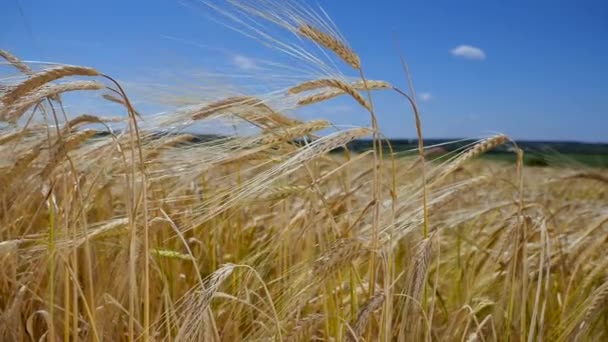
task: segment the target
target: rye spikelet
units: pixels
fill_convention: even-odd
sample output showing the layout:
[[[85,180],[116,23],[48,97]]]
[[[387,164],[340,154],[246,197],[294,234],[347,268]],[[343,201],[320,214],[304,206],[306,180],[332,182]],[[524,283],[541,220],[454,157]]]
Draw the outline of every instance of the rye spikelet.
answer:
[[[349,331],[347,335],[347,341],[356,341],[358,337],[363,335],[371,317],[373,313],[381,307],[385,300],[385,296],[383,292],[378,292],[365,303],[359,311],[355,320],[350,325],[354,332],[356,336],[352,336],[352,332]]]
[[[74,66],[63,66],[59,67],[47,69],[32,75],[31,77],[19,84],[9,92],[4,95],[0,101],[6,106],[8,106],[12,104],[20,98],[47,83],[64,77],[73,76],[98,76],[99,74],[95,69],[86,67]]]
[[[10,106],[0,112],[0,119],[12,122],[16,121],[18,118],[32,106],[48,97],[52,97],[65,92],[91,90],[99,90],[104,88],[104,84],[94,81],[76,81],[67,83],[45,86],[41,88],[33,94],[21,98]]]
[[[308,24],[303,24],[298,28],[298,33],[303,36],[334,52],[337,55],[346,63],[355,69],[360,71],[361,65],[360,60],[358,56],[345,44],[333,36],[326,33]]]
[[[292,94],[297,94],[305,91],[312,90],[324,87],[334,88],[340,90],[354,98],[357,102],[367,109],[371,111],[371,106],[355,88],[348,83],[340,80],[334,79],[318,79],[320,80],[315,80],[304,82],[296,86],[289,89],[288,92]]]

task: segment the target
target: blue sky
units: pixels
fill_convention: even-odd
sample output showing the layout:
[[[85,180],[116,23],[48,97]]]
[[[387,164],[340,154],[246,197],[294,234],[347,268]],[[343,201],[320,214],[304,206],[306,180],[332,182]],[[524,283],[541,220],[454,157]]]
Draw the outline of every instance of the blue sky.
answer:
[[[431,1],[386,0],[370,1],[326,1],[318,2],[331,17],[350,44],[360,54],[368,78],[387,80],[402,87],[406,85],[394,43],[394,32],[399,35],[402,49],[410,67],[422,112],[424,133],[428,137],[478,137],[501,131],[516,139],[569,140],[608,142],[608,1],[602,0]],[[271,52],[208,18],[204,7],[194,1],[183,2],[167,0],[141,1],[81,1],[5,0],[0,3],[0,46],[28,60],[49,61],[93,66],[130,84],[159,82],[179,89],[182,80],[206,82],[204,77],[193,77],[199,69],[207,72],[255,69],[259,62],[270,58]],[[375,101],[382,130],[388,137],[414,137],[415,133],[411,114],[400,97],[390,94],[378,94]],[[339,124],[365,125],[369,119],[348,99],[339,99],[320,107],[307,109],[300,114],[306,118],[327,117]]]

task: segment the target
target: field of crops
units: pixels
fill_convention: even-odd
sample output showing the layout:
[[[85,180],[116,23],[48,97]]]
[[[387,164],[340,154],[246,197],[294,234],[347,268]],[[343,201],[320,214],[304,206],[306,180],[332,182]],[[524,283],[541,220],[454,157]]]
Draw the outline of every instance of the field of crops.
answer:
[[[120,83],[102,71],[83,66],[26,64],[6,50],[0,50],[5,63],[0,85],[0,235],[0,341],[133,341],[137,340],[200,341],[423,341],[463,340],[472,341],[561,341],[608,340],[608,171],[575,163],[544,167],[527,166],[527,155],[505,134],[459,145],[435,159],[429,151],[436,147],[422,144],[406,156],[394,152],[379,132],[372,97],[375,91],[399,92],[412,105],[410,121],[422,139],[424,133],[414,98],[387,82],[367,79],[358,54],[314,16],[235,5],[223,11],[277,21],[303,43],[318,45],[347,71],[324,68],[325,75],[265,94],[232,94],[158,115],[139,113]],[[326,120],[302,121],[292,115],[297,109],[340,96],[350,98],[369,112],[371,126],[336,129]],[[69,92],[92,92],[115,106],[115,116],[71,112],[63,96]],[[189,133],[193,126],[210,122],[250,127],[249,133],[201,141]],[[495,148],[508,148],[512,164],[479,158]],[[350,143],[359,139],[373,139],[370,149],[349,149]],[[309,50],[293,45],[293,53],[305,55]]]

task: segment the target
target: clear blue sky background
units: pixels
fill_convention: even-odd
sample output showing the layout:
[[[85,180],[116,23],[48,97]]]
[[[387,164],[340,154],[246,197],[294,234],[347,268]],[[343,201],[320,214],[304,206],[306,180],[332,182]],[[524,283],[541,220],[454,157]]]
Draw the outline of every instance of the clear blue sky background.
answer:
[[[422,111],[424,131],[428,137],[476,137],[501,131],[517,139],[568,140],[608,142],[608,0],[517,0],[509,1],[423,0],[327,1],[318,2],[327,11],[350,44],[362,56],[368,77],[405,85],[393,39],[393,31],[400,35],[402,47],[412,72]],[[145,74],[148,81],[171,70],[186,72],[199,68],[209,71],[222,62],[231,61],[246,68],[249,61],[267,57],[257,44],[217,24],[204,15],[202,5],[188,6],[173,0],[130,1],[2,0],[0,4],[0,46],[28,60],[52,61],[92,66],[123,80],[136,82]],[[415,137],[411,115],[400,97],[381,95],[378,101],[379,117],[384,134],[391,137]],[[349,101],[343,99],[332,104],[339,110],[327,116],[341,124],[365,124],[367,120]],[[472,59],[454,55],[451,51],[461,45],[471,45],[483,51],[486,59]]]

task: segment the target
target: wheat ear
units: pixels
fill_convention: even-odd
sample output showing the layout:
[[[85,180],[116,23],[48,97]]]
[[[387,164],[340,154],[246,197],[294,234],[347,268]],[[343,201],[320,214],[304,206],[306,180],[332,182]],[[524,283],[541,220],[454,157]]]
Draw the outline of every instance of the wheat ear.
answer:
[[[370,319],[374,311],[378,310],[384,302],[386,297],[383,292],[378,292],[364,304],[358,313],[356,320],[351,324],[355,336],[352,336],[352,333],[348,334],[347,341],[355,341],[357,337],[363,335]]]
[[[488,151],[496,147],[505,143],[508,139],[508,137],[502,134],[501,134],[486,139],[478,143],[457,158],[452,162],[433,180],[428,184],[431,185],[435,184],[448,175],[463,165],[467,161]]]
[[[335,37],[307,24],[303,24],[298,29],[298,33],[303,36],[334,52],[337,55],[346,63],[355,69],[360,70],[361,66],[360,59],[348,46]]]
[[[4,144],[13,140],[19,137],[27,131],[25,129],[21,129],[21,130],[14,131],[6,133],[2,135],[0,135],[0,145]]]
[[[425,281],[429,263],[430,263],[432,255],[432,241],[433,235],[430,235],[429,237],[423,240],[417,245],[414,263],[413,267],[410,271],[409,277],[408,292],[409,297],[406,301],[404,312],[406,316],[412,314],[412,300],[419,301],[423,291]]]
[[[281,129],[281,128],[276,129],[264,135],[259,138],[259,142],[262,144],[273,144],[278,142],[282,142],[289,141],[295,139],[299,137],[305,136],[317,131],[324,129],[330,126],[330,122],[323,120],[311,120],[313,121],[306,122],[299,125],[285,128]]]
[[[33,75],[29,78],[16,86],[11,91],[6,93],[1,100],[6,107],[10,105],[26,94],[38,88],[47,83],[64,77],[73,76],[98,76],[100,75],[95,69],[86,67],[74,66],[63,66],[44,70]]]
[[[195,113],[190,117],[194,120],[198,120],[206,118],[218,112],[234,106],[243,105],[250,105],[254,104],[256,99],[252,97],[248,96],[235,96],[219,100],[206,105],[199,109],[195,110]]]
[[[296,86],[289,89],[289,93],[293,94],[297,94],[305,91],[312,90],[320,88],[325,87],[333,88],[341,90],[345,93],[350,95],[360,104],[367,109],[371,111],[371,105],[363,97],[353,86],[346,82],[340,80],[334,79],[318,79],[320,80],[315,80],[304,82]]]
[[[308,96],[301,99],[296,103],[299,105],[306,105],[321,102],[330,99],[334,98],[341,95],[346,94],[343,90],[337,89],[333,89],[331,90],[325,91]],[[369,80],[367,83],[367,89],[365,86],[363,81],[359,81],[351,83],[352,87],[358,90],[364,90],[389,89],[393,87],[387,82],[383,81]]]
[[[77,81],[66,83],[46,86],[41,88],[33,94],[21,98],[3,111],[0,111],[0,118],[13,122],[16,120],[33,105],[48,97],[52,97],[61,93],[73,91],[94,90],[99,90],[104,88],[104,84],[94,81]]]
[[[590,297],[591,299],[589,305],[586,309],[583,318],[582,322],[578,325],[577,340],[580,338],[584,331],[586,331],[591,325],[606,308],[606,304],[608,301],[608,281],[606,281],[592,292]]]
[[[98,131],[92,130],[85,130],[73,134],[65,139],[57,142],[53,148],[51,152],[51,157],[48,163],[42,171],[40,175],[44,178],[47,178],[68,153],[78,147],[82,143],[88,139],[96,135]]]
[[[83,125],[96,123],[101,124],[109,122],[120,122],[125,119],[113,117],[106,118],[93,115],[89,114],[82,114],[72,119],[65,124],[62,131],[64,135],[74,131],[77,128]]]
[[[7,62],[17,69],[23,73],[28,74],[32,72],[31,68],[24,63],[17,57],[13,55],[9,52],[5,50],[1,49],[0,50],[0,57],[4,58]]]
[[[362,254],[363,250],[360,242],[354,239],[340,239],[332,244],[328,250],[320,257],[315,262],[313,266],[313,274],[320,278],[323,278],[329,275],[343,266],[349,263]]]
[[[176,340],[197,340],[198,334],[205,329],[205,318],[207,309],[213,296],[218,290],[220,286],[232,273],[236,265],[226,264],[211,274],[202,286],[197,289],[186,294],[179,306],[182,311],[182,316],[181,323],[176,335]]]
[[[16,177],[22,174],[24,170],[28,167],[33,160],[37,158],[41,151],[43,144],[39,144],[29,150],[19,157],[15,163],[6,174],[0,176],[0,183],[4,187],[8,187],[12,180]]]

